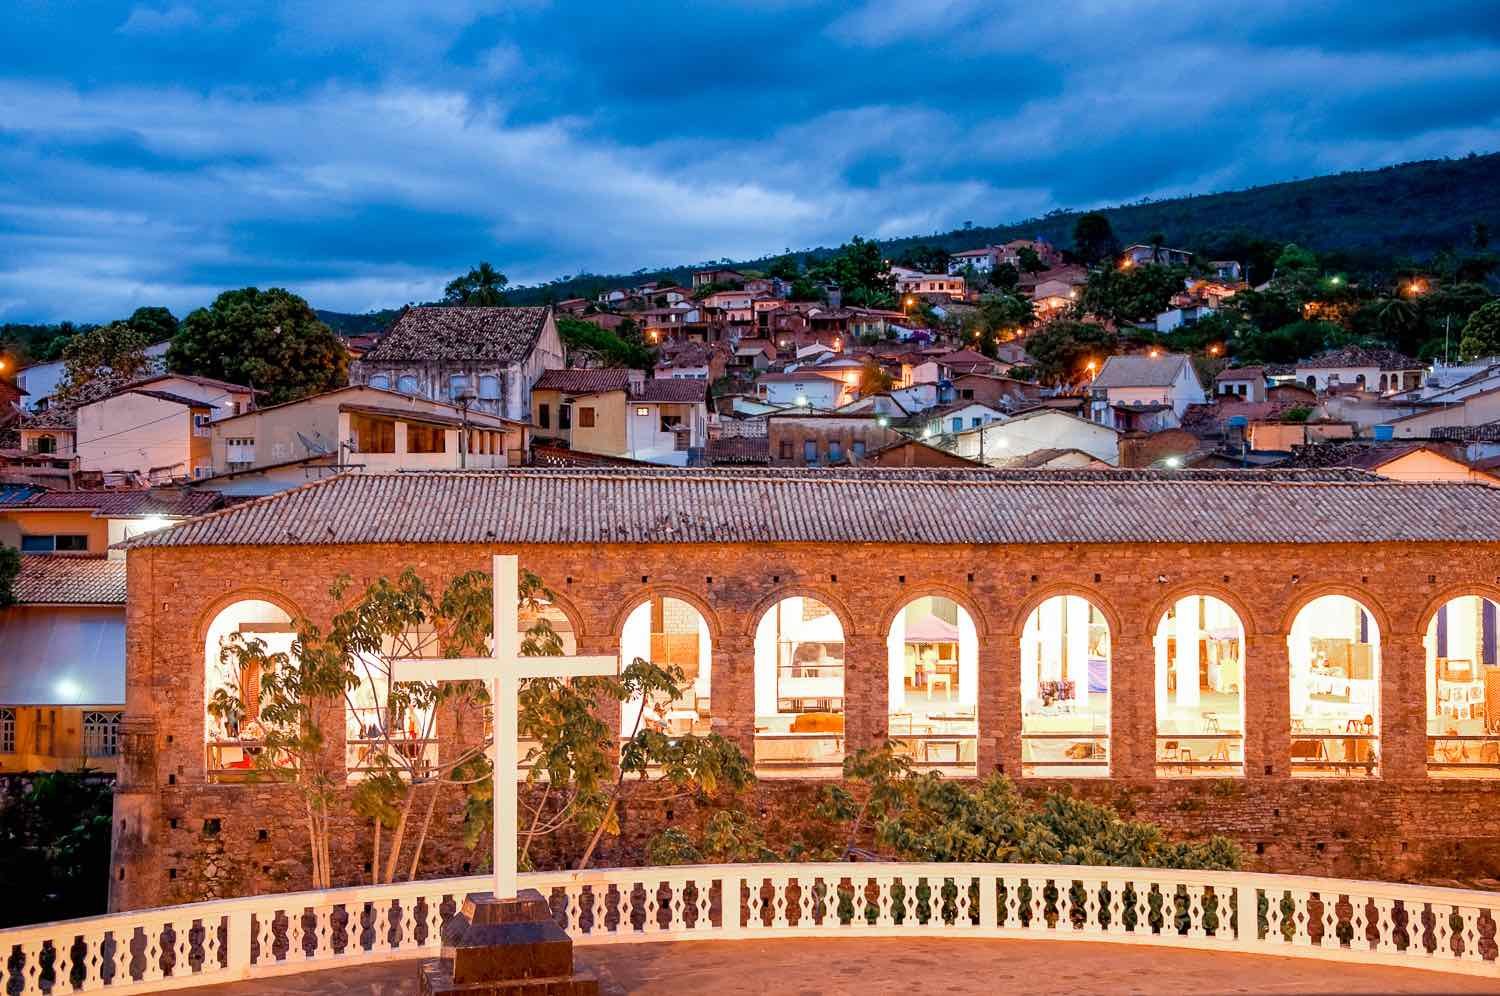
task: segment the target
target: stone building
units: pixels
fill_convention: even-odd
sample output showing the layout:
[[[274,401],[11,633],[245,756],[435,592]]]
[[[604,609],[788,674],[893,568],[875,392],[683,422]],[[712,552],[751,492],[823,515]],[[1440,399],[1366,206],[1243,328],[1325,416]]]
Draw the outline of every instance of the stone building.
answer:
[[[219,636],[238,629],[285,641],[293,618],[326,625],[335,608],[328,582],[345,573],[359,586],[411,566],[432,586],[510,551],[549,585],[569,653],[614,654],[661,646],[691,657],[695,681],[682,700],[650,704],[663,730],[714,730],[737,742],[762,774],[755,803],[770,828],[812,810],[813,792],[851,750],[891,739],[919,765],[958,777],[1004,773],[1028,791],[1063,786],[1180,833],[1225,832],[1245,845],[1252,867],[1350,877],[1438,879],[1500,872],[1500,847],[1486,817],[1500,802],[1500,679],[1495,647],[1500,579],[1500,490],[1473,483],[1397,483],[1352,471],[1220,472],[806,469],[685,470],[634,468],[342,476],[135,538],[128,543],[127,708],[114,824],[112,906],[124,908],[307,885],[301,801],[292,789],[223,777],[245,746],[213,730],[205,708]],[[691,801],[625,812],[599,862],[638,860],[652,830],[695,819]],[[459,798],[444,800],[421,874],[457,874],[479,865],[460,843]],[[368,840],[351,816],[333,837],[336,884],[361,882]],[[432,751],[452,751],[482,735],[478,720],[440,706]],[[334,721],[326,749],[346,758],[346,733]]]
[[[448,307],[424,306],[405,309],[376,346],[351,365],[350,382],[456,404],[467,395],[473,409],[519,422],[530,419],[530,389],[545,370],[565,367],[564,350],[550,307]]]

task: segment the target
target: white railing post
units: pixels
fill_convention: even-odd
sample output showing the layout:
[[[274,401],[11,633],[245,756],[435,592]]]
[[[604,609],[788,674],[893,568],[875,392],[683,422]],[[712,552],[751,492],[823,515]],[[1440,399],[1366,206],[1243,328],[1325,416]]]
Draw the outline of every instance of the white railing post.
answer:
[[[1258,890],[1252,886],[1240,882],[1234,888],[1234,894],[1236,918],[1235,947],[1241,950],[1254,950],[1259,947],[1258,926]]]
[[[998,900],[997,876],[991,873],[982,871],[978,874],[979,896],[980,930],[991,930],[996,929],[999,921],[997,904]]]
[[[248,978],[251,970],[252,926],[252,911],[247,906],[229,910],[227,917],[226,948],[226,972],[233,978]]]

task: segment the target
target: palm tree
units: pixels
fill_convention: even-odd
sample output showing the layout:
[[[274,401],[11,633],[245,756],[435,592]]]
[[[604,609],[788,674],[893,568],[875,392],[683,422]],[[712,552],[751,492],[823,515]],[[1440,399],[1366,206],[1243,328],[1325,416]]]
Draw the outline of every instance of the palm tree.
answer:
[[[1161,263],[1161,252],[1166,239],[1165,234],[1158,232],[1154,232],[1147,237],[1152,250],[1152,258],[1154,263]]]
[[[1377,313],[1378,322],[1387,339],[1393,342],[1400,342],[1406,333],[1414,329],[1420,320],[1416,306],[1405,298],[1398,296],[1387,300],[1382,304]]]
[[[473,306],[496,306],[505,304],[504,288],[508,283],[508,277],[496,270],[489,262],[484,261],[463,276],[454,279],[445,287],[445,298],[449,303]]]

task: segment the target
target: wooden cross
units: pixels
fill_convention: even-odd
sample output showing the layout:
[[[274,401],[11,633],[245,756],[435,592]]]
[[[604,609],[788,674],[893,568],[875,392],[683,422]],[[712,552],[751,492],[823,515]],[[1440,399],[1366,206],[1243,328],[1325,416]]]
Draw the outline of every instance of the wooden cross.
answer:
[[[616,675],[619,669],[618,656],[563,657],[559,656],[527,657],[520,656],[519,573],[517,556],[497,555],[493,558],[494,624],[493,653],[480,658],[404,659],[392,662],[392,681],[484,681],[489,688],[494,716],[490,754],[494,783],[493,801],[494,891],[496,899],[516,897],[518,890],[517,868],[519,755],[518,696],[520,681],[535,678],[569,678],[594,675]]]

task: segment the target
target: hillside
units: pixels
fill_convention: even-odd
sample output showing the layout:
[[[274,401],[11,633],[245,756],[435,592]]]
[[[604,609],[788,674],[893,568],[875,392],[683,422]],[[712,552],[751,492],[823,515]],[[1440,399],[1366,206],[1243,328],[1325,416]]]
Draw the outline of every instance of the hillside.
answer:
[[[1153,231],[1165,234],[1168,245],[1188,248],[1211,256],[1236,255],[1254,241],[1295,242],[1336,258],[1340,265],[1352,270],[1384,268],[1399,258],[1425,259],[1444,249],[1467,247],[1474,222],[1484,222],[1500,242],[1500,152],[1463,158],[1413,162],[1370,171],[1350,172],[1231,191],[1103,208],[1122,243],[1145,240]],[[1043,237],[1064,249],[1071,245],[1073,227],[1081,211],[1057,211],[1042,217],[989,227],[976,227],[882,242],[887,256],[898,257],[909,247],[925,244],[956,250],[1017,238]],[[659,278],[683,282],[699,263],[630,274],[582,275],[533,287],[513,287],[509,296],[515,304],[537,304],[574,297],[590,297],[607,288]],[[834,246],[802,251],[815,257],[831,252]],[[773,257],[736,262],[751,269]]]

